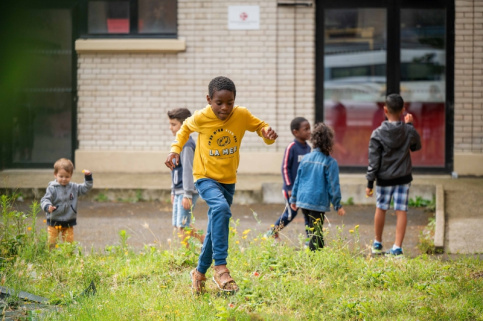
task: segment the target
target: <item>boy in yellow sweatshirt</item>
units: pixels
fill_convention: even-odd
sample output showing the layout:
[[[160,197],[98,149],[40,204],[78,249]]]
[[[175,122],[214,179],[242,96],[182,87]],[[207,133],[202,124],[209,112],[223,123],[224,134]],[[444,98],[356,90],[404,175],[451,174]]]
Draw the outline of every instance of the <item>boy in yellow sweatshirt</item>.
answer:
[[[179,163],[179,155],[191,132],[198,132],[198,136],[194,158],[193,173],[196,188],[209,207],[207,230],[197,268],[190,272],[193,292],[199,293],[203,292],[206,279],[205,274],[214,259],[214,269],[213,280],[222,291],[234,292],[239,289],[226,266],[228,253],[229,221],[231,217],[230,207],[232,203],[235,190],[236,176],[239,160],[239,151],[243,137],[246,131],[257,132],[263,139],[266,144],[273,144],[278,135],[268,124],[254,116],[245,107],[235,106],[236,89],[234,83],[228,78],[220,76],[212,79],[208,87],[209,93],[207,97],[208,106],[201,110],[196,111],[193,116],[186,119],[177,134],[165,163],[171,170]]]

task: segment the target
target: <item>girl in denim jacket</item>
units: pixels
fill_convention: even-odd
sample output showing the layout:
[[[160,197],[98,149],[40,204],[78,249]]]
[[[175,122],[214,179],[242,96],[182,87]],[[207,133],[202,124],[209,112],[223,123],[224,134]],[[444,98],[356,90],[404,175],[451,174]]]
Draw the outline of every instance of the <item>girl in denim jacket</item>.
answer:
[[[322,228],[325,212],[329,212],[331,203],[340,216],[345,215],[345,211],[340,203],[341,201],[341,194],[339,180],[339,171],[337,161],[329,155],[333,151],[334,139],[334,133],[331,128],[322,123],[317,123],[312,133],[311,141],[314,148],[312,152],[304,156],[299,166],[291,197],[289,201],[293,210],[301,207],[303,215],[308,219],[309,225],[309,248],[313,251],[324,246]]]

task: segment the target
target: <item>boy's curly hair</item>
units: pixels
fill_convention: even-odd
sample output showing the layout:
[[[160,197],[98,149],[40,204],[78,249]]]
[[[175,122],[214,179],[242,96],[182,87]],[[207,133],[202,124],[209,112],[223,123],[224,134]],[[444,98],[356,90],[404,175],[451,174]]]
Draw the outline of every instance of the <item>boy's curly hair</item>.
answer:
[[[334,133],[333,129],[323,123],[317,123],[314,128],[312,132],[311,141],[314,148],[319,148],[323,154],[328,155],[332,152],[334,143]]]
[[[213,98],[214,93],[217,91],[226,90],[233,92],[235,98],[236,96],[236,88],[234,82],[230,79],[226,77],[222,76],[218,76],[210,81],[208,88],[210,98]]]

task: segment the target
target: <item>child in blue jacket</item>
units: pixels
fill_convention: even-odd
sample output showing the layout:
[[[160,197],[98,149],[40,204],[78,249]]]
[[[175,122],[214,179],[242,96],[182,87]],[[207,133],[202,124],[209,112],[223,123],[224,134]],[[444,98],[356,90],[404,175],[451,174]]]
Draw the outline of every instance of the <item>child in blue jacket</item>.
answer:
[[[295,211],[300,207],[304,215],[308,221],[309,238],[309,248],[313,251],[324,246],[322,228],[325,212],[329,212],[331,203],[340,216],[345,215],[345,211],[342,207],[341,203],[341,194],[339,180],[339,168],[336,160],[330,156],[334,145],[334,133],[331,128],[322,123],[318,123],[312,132],[312,136],[311,140],[314,150],[310,153],[304,156],[300,164],[290,199],[291,208]]]
[[[278,239],[278,232],[288,225],[296,216],[298,214],[298,210],[292,211],[289,202],[294,182],[296,178],[298,168],[303,156],[311,152],[311,147],[307,142],[311,136],[310,124],[306,118],[302,117],[296,117],[291,121],[290,128],[295,140],[289,144],[285,150],[281,170],[283,181],[283,196],[285,200],[286,206],[282,214],[271,228],[266,234],[267,237],[273,236]],[[308,223],[306,219],[306,227]]]

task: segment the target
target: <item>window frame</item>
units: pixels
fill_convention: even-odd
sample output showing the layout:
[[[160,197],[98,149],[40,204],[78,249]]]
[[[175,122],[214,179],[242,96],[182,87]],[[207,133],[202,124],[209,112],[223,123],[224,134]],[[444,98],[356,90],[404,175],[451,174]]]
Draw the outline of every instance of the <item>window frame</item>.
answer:
[[[80,38],[85,39],[94,39],[98,38],[109,39],[147,39],[152,38],[160,39],[158,38],[174,39],[178,38],[178,19],[177,15],[178,9],[178,1],[174,0],[176,5],[176,32],[154,33],[138,33],[138,6],[139,0],[82,0],[80,4],[81,19],[79,24]],[[130,28],[129,33],[117,34],[113,33],[97,34],[90,34],[88,31],[88,6],[89,2],[96,2],[94,1],[113,2],[117,2],[124,1],[129,3],[129,24]]]
[[[443,167],[427,167],[419,166],[413,167],[413,173],[429,173],[433,174],[450,173],[453,169],[454,159],[454,75],[455,7],[454,0],[337,0],[317,1],[316,11],[315,54],[315,84],[316,88],[315,95],[315,122],[321,122],[325,120],[324,109],[318,106],[324,106],[324,90],[316,90],[324,87],[324,52],[325,10],[341,8],[383,8],[387,10],[387,30],[388,36],[387,40],[386,77],[386,93],[399,92],[401,77],[400,52],[400,10],[405,9],[446,9],[446,65],[445,120],[445,159]],[[347,173],[359,173],[367,167],[361,166],[341,166],[341,171]]]

